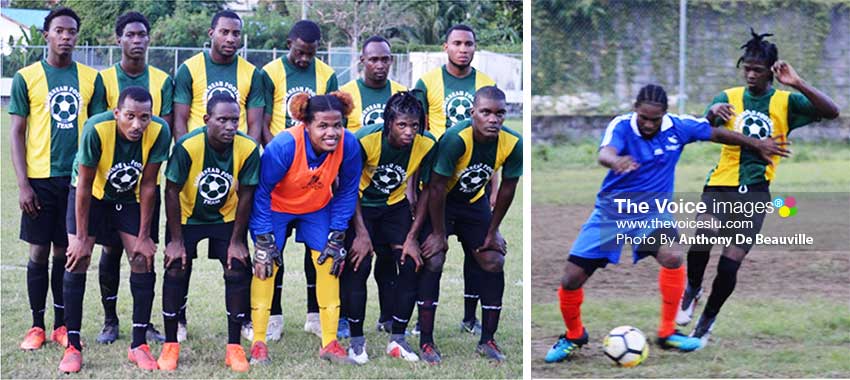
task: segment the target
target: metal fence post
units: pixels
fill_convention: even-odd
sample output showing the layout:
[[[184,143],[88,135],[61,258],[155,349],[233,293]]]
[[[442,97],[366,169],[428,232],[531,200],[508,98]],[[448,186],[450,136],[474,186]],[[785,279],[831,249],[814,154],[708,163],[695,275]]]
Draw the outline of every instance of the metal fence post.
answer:
[[[679,34],[679,83],[678,106],[678,113],[684,115],[687,98],[686,87],[685,83],[687,59],[686,51],[687,35],[687,18],[686,14],[687,10],[687,0],[680,0],[680,11]]]

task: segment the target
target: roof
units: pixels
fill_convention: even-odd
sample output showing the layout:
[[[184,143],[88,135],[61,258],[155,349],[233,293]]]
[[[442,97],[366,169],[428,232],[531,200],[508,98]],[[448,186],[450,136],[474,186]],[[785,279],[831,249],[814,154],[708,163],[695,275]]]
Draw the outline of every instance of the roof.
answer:
[[[46,16],[49,14],[49,10],[35,9],[7,8],[2,8],[0,11],[2,15],[18,23],[26,26],[27,28],[34,25],[40,29]]]

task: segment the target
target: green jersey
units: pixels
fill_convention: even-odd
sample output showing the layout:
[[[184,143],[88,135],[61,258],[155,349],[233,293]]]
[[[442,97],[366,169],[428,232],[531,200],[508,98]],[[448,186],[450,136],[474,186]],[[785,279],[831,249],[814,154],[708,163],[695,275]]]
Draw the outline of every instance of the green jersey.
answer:
[[[360,128],[375,124],[381,124],[384,122],[383,117],[383,113],[387,100],[394,94],[398,92],[408,90],[405,86],[391,80],[387,80],[387,83],[382,88],[373,88],[366,85],[362,79],[358,79],[349,82],[341,87],[340,90],[350,94],[354,103],[354,107],[351,113],[347,118],[346,127],[353,132],[357,132]]]
[[[135,86],[145,88],[152,95],[152,111],[154,115],[159,116],[168,115],[172,113],[173,103],[174,85],[173,81],[169,75],[163,71],[153,66],[147,65],[142,73],[135,77],[128,74],[122,69],[119,62],[114,65],[101,71],[100,74],[103,79],[106,91],[106,98],[109,109],[117,108],[118,100],[121,91],[128,87]]]
[[[289,101],[293,95],[304,92],[312,95],[322,95],[338,90],[338,81],[333,69],[322,61],[314,58],[308,67],[304,69],[295,66],[284,56],[266,64],[263,68],[263,75],[265,98],[265,113],[272,116],[270,130],[273,136],[286,129],[296,125],[296,120],[292,119],[289,110]]]
[[[423,91],[425,96],[420,99],[428,115],[429,130],[439,139],[447,129],[462,121],[467,120],[471,117],[471,111],[475,92],[481,87],[490,86],[495,86],[494,80],[485,74],[473,68],[471,73],[463,78],[456,77],[448,72],[444,65],[425,74],[417,81],[415,88]]]

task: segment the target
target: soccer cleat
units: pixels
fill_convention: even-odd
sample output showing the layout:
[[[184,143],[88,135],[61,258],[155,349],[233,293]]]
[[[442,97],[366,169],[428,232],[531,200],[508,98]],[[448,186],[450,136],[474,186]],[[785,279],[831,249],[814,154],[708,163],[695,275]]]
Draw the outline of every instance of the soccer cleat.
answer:
[[[333,363],[342,364],[356,364],[356,362],[349,357],[345,350],[340,344],[338,340],[333,340],[333,341],[321,349],[319,354],[320,358],[328,360]]]
[[[265,343],[261,341],[258,341],[253,344],[251,351],[250,365],[262,365],[269,364],[271,360],[268,353],[268,349]]]
[[[283,315],[271,315],[268,322],[267,328],[266,339],[270,341],[276,341],[280,340],[283,330]]]
[[[46,338],[44,329],[39,327],[33,327],[27,331],[24,339],[20,345],[20,348],[24,350],[35,350],[41,348]]]
[[[338,324],[338,331],[337,335],[338,339],[346,339],[351,337],[349,321],[345,318],[340,318]]]
[[[462,332],[466,332],[475,335],[480,335],[482,326],[480,322],[477,318],[470,321],[462,321],[460,324],[460,328]]]
[[[676,349],[683,352],[690,352],[702,348],[702,343],[700,339],[686,336],[677,331],[667,337],[658,337],[657,342],[662,349]]]
[[[160,370],[171,371],[175,370],[177,368],[179,356],[180,347],[180,343],[168,342],[163,344],[162,349],[160,356],[157,360],[157,364]]]
[[[182,322],[178,321],[177,334],[177,341],[180,343],[184,342],[187,338],[187,334],[188,335],[186,322]]]
[[[135,363],[140,369],[149,370],[156,370],[159,368],[157,362],[153,357],[147,344],[143,344],[135,348],[128,349],[128,357],[129,361]]]
[[[58,344],[63,347],[68,347],[68,339],[67,328],[63,325],[53,330],[50,339],[54,342]]]
[[[426,343],[421,345],[420,349],[421,351],[420,358],[427,363],[432,365],[436,365],[441,363],[441,355],[434,343]]]
[[[506,356],[502,352],[501,348],[496,344],[495,340],[491,339],[484,343],[477,346],[476,352],[480,355],[488,359],[493,362],[497,363],[501,363],[506,360]]]
[[[417,322],[411,332],[411,334],[414,336],[418,336],[421,334],[420,325],[418,321]]]
[[[702,295],[702,288],[693,289],[690,285],[687,285],[682,297],[675,320],[678,325],[685,326],[691,322],[694,311]]]
[[[368,355],[365,348],[365,340],[362,344],[358,344],[352,343],[348,350],[348,357],[358,365],[362,365],[368,362]]]
[[[59,371],[66,373],[75,373],[81,371],[82,361],[82,356],[81,352],[74,347],[70,346],[65,349],[62,360],[59,365]]]
[[[387,320],[389,321],[378,321],[376,324],[376,331],[379,332],[391,333],[392,331],[392,327],[393,321],[391,320]]]
[[[705,313],[703,313],[697,323],[694,329],[690,335],[692,337],[700,339],[701,343],[701,348],[706,346],[716,321],[716,317],[707,317]]]
[[[321,338],[322,334],[321,333],[321,324],[319,316],[319,313],[307,313],[305,322],[304,327],[304,331],[307,332],[312,333],[317,336]]]
[[[245,354],[244,350],[240,344],[227,344],[226,349],[225,365],[231,368],[235,372],[246,372],[251,368]]]
[[[253,341],[254,332],[253,330],[253,326],[251,321],[250,321],[243,323],[243,324],[241,328],[241,336],[248,341]],[[267,336],[268,338],[268,333]]]
[[[560,362],[571,357],[584,345],[588,343],[588,336],[586,328],[585,328],[581,337],[573,340],[567,339],[566,335],[561,335],[556,343],[549,350],[546,355],[545,360],[548,363]]]
[[[146,334],[146,341],[162,343],[165,342],[165,336],[158,331],[152,323],[148,323]]]
[[[96,338],[96,342],[102,344],[110,344],[114,342],[118,339],[120,334],[119,329],[118,321],[108,321],[105,322],[101,331]]]
[[[390,356],[394,358],[400,358],[410,362],[415,362],[419,360],[419,357],[413,350],[405,340],[398,341],[394,340],[389,342],[386,349],[386,353]]]

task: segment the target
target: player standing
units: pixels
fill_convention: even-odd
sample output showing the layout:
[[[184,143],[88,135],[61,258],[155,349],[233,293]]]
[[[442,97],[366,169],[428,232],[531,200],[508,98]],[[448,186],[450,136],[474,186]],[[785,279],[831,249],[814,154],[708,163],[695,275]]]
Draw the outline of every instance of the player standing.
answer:
[[[786,141],[789,133],[795,129],[820,120],[837,118],[839,109],[831,98],[802,79],[789,64],[778,59],[778,50],[774,44],[763,39],[773,34],[758,34],[751,30],[752,38],[741,47],[746,50],[737,63],[742,67],[747,86],[728,89],[715,97],[709,107],[719,103],[732,103],[735,111],[721,113],[715,124],[727,129],[745,133],[758,138]],[[745,235],[752,239],[761,231],[765,213],[755,213],[750,217],[732,213],[713,213],[715,202],[771,202],[769,186],[775,175],[779,157],[774,157],[773,165],[754,151],[736,146],[723,145],[719,162],[709,173],[701,200],[708,205],[709,212],[696,216],[699,221],[739,221],[752,228],[714,230],[705,228],[697,229],[695,235],[704,237]],[[753,244],[732,244],[723,248],[712,289],[704,310],[691,335],[701,339],[706,345],[720,309],[735,288],[738,269]],[[688,254],[687,285],[676,320],[681,325],[687,325],[691,320],[696,304],[702,293],[702,281],[712,248],[712,244],[697,244],[690,247]],[[801,92],[796,93],[775,89],[772,85],[774,79]]]
[[[68,243],[64,216],[67,208],[68,187],[79,134],[88,117],[106,109],[102,79],[94,69],[74,61],[72,55],[80,28],[80,18],[71,8],[59,7],[54,9],[45,17],[42,32],[48,46],[46,58],[18,71],[13,78],[9,111],[11,122],[11,142],[12,162],[19,190],[19,204],[22,211],[20,239],[29,243],[29,258],[26,277],[27,291],[33,322],[20,346],[24,350],[38,350],[46,339],[44,316],[48,286],[53,294],[54,326],[50,339],[65,347],[68,340],[64,314],[63,281]],[[53,266],[48,276],[48,260],[52,254]]]
[[[634,112],[619,116],[610,122],[600,144],[598,162],[609,169],[597,197],[594,210],[575,241],[568,257],[558,294],[562,316],[567,330],[546,354],[546,362],[562,361],[573,356],[578,348],[588,343],[588,336],[581,319],[581,305],[584,299],[583,284],[599,268],[618,263],[624,243],[623,236],[641,239],[653,237],[656,244],[631,244],[634,262],[653,255],[660,265],[658,280],[662,300],[658,342],[661,347],[686,352],[702,348],[699,339],[690,338],[676,331],[674,321],[678,302],[684,290],[685,269],[682,265],[682,253],[679,245],[658,244],[661,235],[666,235],[675,242],[677,234],[675,228],[653,226],[654,222],[674,222],[673,216],[664,209],[643,213],[621,207],[616,199],[627,199],[633,203],[646,202],[655,207],[655,200],[669,200],[673,193],[675,168],[685,145],[693,142],[709,140],[720,143],[742,145],[752,148],[765,160],[774,154],[787,155],[787,151],[772,139],[758,140],[725,129],[711,128],[708,120],[667,114],[667,93],[660,86],[649,84],[640,89],[634,107]],[[729,104],[717,104],[709,110],[707,117],[713,121],[721,112],[728,112]],[[625,227],[617,222],[623,221],[634,222]],[[642,227],[631,225],[645,223]]]

